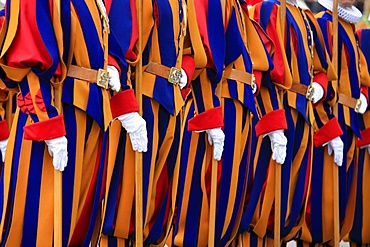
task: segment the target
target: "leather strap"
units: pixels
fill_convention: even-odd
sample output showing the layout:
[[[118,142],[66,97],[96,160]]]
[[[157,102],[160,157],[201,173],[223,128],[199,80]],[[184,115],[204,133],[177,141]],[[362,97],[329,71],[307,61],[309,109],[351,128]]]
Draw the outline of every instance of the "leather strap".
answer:
[[[233,69],[231,69],[230,74],[231,75],[227,76],[227,79],[230,79],[242,82],[246,84],[251,85],[252,81],[252,74],[249,73],[245,71]]]
[[[170,68],[166,66],[154,62],[150,62],[145,69],[146,72],[159,76],[160,76],[167,79],[169,77],[170,73]]]
[[[308,88],[309,87],[305,85],[300,83],[294,82],[293,81],[291,88],[288,90],[299,94],[300,94],[306,97],[307,92]]]
[[[74,65],[71,65],[68,70],[67,76],[72,77],[78,79],[87,81],[91,83],[95,83],[97,82],[98,72],[97,70],[86,68]]]
[[[357,112],[358,109],[356,108],[359,108],[358,103],[358,99],[356,99],[341,93],[339,93],[338,103],[339,103],[343,105],[345,105],[353,109]]]

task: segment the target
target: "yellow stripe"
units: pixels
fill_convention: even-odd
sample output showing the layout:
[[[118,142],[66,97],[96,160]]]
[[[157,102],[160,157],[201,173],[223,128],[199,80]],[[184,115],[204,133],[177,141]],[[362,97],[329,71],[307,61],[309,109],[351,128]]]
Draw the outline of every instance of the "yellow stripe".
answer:
[[[22,237],[23,229],[24,213],[26,198],[28,182],[28,176],[30,163],[30,155],[32,147],[32,141],[24,140],[23,139],[21,153],[19,162],[18,173],[16,178],[12,178],[17,180],[16,185],[15,195],[10,229],[6,245],[10,247],[15,246],[21,246]]]
[[[123,171],[122,186],[121,191],[117,213],[116,220],[115,230],[114,235],[121,238],[129,238],[129,232],[131,220],[132,212],[134,204],[135,192],[135,168],[134,163],[135,157],[135,153],[132,149],[131,144],[129,140],[129,136],[127,134],[126,138],[125,155],[123,165]]]
[[[75,114],[77,127],[76,125],[77,132],[76,141],[76,153],[75,170],[74,187],[72,207],[71,223],[70,228],[71,229],[69,239],[70,240],[75,227],[77,223],[78,218],[77,214],[79,201],[79,193],[81,186],[82,169],[83,155],[77,155],[84,153],[84,145],[86,126],[85,127],[86,121],[86,115],[81,112],[80,110],[76,109]],[[68,215],[63,217],[69,217]]]
[[[53,246],[53,227],[49,227],[53,224],[51,224],[54,220],[53,210],[49,210],[54,207],[54,196],[53,192],[54,184],[54,176],[50,175],[54,173],[54,168],[52,164],[52,158],[49,154],[47,150],[47,146],[45,144],[44,157],[44,163],[42,171],[42,176],[40,192],[38,224],[37,227],[37,235],[36,246]],[[62,225],[62,222],[58,223]]]
[[[5,219],[6,215],[7,209],[6,205],[8,205],[9,194],[11,174],[12,168],[12,163],[14,152],[13,153],[14,149],[9,147],[14,147],[15,143],[15,136],[17,128],[18,123],[17,119],[19,118],[19,109],[17,106],[16,112],[14,118],[16,120],[12,126],[11,129],[10,135],[8,141],[8,146],[5,158],[4,168],[3,173],[4,171],[4,201],[3,203],[4,207],[2,212],[2,219],[4,219]],[[0,232],[4,232],[4,225],[5,221],[3,220],[2,220],[0,224]],[[2,242],[2,238],[3,236],[1,233],[0,235],[0,242]]]

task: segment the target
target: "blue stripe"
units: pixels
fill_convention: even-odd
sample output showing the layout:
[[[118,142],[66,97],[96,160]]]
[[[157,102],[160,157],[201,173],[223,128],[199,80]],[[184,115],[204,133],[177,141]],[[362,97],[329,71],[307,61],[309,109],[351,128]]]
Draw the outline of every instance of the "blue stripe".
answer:
[[[28,115],[27,115],[20,111],[18,119],[13,119],[18,123],[16,131],[13,158],[12,162],[10,182],[9,189],[9,195],[8,203],[5,208],[10,211],[6,216],[4,226],[3,241],[0,246],[5,246],[11,225],[14,206],[14,200],[19,167],[20,166],[19,161],[20,157],[23,138],[23,128],[27,120]]]
[[[66,137],[68,140],[68,144],[67,148],[68,154],[68,161],[67,166],[63,172],[63,201],[62,199],[63,208],[62,212],[63,216],[63,233],[62,238],[63,246],[67,246],[69,238],[70,232],[70,228],[72,213],[73,198],[74,190],[75,171],[76,157],[76,150],[77,126],[75,112],[74,108],[68,105],[64,104],[63,107],[64,120],[66,125]]]
[[[116,217],[117,209],[116,211],[117,206],[120,202],[120,196],[118,193],[120,184],[122,183],[122,175],[123,177],[122,169],[124,165],[125,150],[126,142],[126,131],[121,127],[119,142],[117,148],[116,157],[111,179],[111,183],[107,186],[109,186],[108,196],[107,199],[103,225],[102,230],[103,234],[108,235],[114,235],[114,229],[116,220],[115,215]]]
[[[45,147],[45,143],[41,142],[33,141],[31,151],[28,176],[26,197],[25,206],[23,228],[22,242],[22,246],[36,246],[37,233],[38,217],[40,198],[40,193],[43,170],[44,170],[43,165],[53,165],[51,164],[44,164],[43,161]],[[53,193],[54,192],[53,188],[49,188],[49,192]],[[53,197],[49,197],[49,200],[53,200]]]

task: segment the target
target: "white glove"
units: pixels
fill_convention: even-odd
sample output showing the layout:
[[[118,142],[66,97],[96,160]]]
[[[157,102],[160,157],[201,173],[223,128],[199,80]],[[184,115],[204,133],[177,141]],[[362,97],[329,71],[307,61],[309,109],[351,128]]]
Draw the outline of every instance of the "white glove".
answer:
[[[225,135],[223,131],[222,132],[221,127],[217,127],[219,128],[215,128],[206,130],[206,132],[208,135],[208,141],[210,145],[214,145],[214,151],[213,155],[215,160],[220,161],[222,156],[222,155],[224,148],[223,149],[224,145]]]
[[[317,103],[320,99],[321,100],[324,95],[324,90],[320,84],[316,82],[312,82],[311,86],[313,91],[312,98],[312,100],[311,98],[313,104]]]
[[[338,166],[342,166],[343,158],[343,151],[344,145],[340,137],[335,137],[335,138],[328,142],[324,144],[323,145],[323,146],[328,145],[328,154],[331,155],[334,150],[334,161]]]
[[[5,160],[5,156],[8,140],[9,139],[4,139],[6,140],[1,140],[0,143],[0,149],[2,156],[2,162],[6,161]]]
[[[366,144],[368,145],[361,146],[360,149],[362,149],[367,148],[369,155],[370,153],[370,144]]]
[[[135,151],[142,152],[146,152],[147,150],[148,141],[146,125],[146,121],[136,112],[132,112],[130,113],[126,113],[116,118],[120,120],[123,127],[127,132],[129,134],[133,150]]]
[[[287,139],[284,134],[284,131],[282,130],[276,130],[266,134],[269,136],[271,143],[271,149],[273,153],[272,155],[272,159],[275,160],[276,160],[277,163],[282,164],[284,163],[286,156],[287,150],[286,145],[287,147]]]
[[[183,89],[187,84],[188,79],[187,76],[186,72],[181,68],[181,77],[179,83],[180,89]]]
[[[118,93],[121,87],[119,72],[118,71],[114,66],[108,65],[107,68],[107,70],[109,74],[109,79],[108,83],[110,88]]]
[[[361,102],[361,104],[359,108],[358,113],[362,114],[366,111],[368,104],[366,96],[362,93],[360,94],[360,98],[359,98]]]
[[[255,83],[256,80],[254,75],[253,74],[251,85],[252,93],[255,94],[256,93],[258,88],[256,82]]]
[[[51,157],[53,157],[53,165],[55,169],[60,171],[64,171],[65,167],[67,166],[68,158],[67,144],[68,142],[65,136],[61,136],[63,137],[53,138],[55,139],[45,140],[45,142],[48,147],[48,151]]]

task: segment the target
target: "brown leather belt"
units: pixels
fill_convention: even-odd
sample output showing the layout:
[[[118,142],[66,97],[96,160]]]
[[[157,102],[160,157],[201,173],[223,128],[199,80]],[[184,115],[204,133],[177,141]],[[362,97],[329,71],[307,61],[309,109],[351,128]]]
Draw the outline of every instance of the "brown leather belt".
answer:
[[[91,83],[97,83],[97,85],[104,88],[108,88],[109,73],[105,70],[101,69],[97,70],[92,69],[78,66],[74,65],[70,65],[69,69],[68,70],[67,76],[72,77],[78,79],[87,81]]]
[[[300,83],[294,82],[293,82],[291,87],[289,88],[289,92],[290,91],[300,94],[304,96],[309,100],[312,101],[313,92],[313,88],[309,86]]]
[[[159,64],[154,62],[150,62],[145,69],[146,72],[162,77],[166,79],[171,83],[175,85],[178,85],[180,81],[181,75],[181,70],[175,67],[171,67],[171,68],[164,65]]]
[[[355,110],[355,112],[359,112],[358,111],[361,105],[361,101],[358,99],[356,99],[341,93],[339,93],[338,102],[339,103],[347,106]]]
[[[242,82],[246,84],[251,85],[252,83],[252,74],[249,73],[245,71],[235,69],[231,69],[230,73],[227,77],[227,79],[230,79]]]

